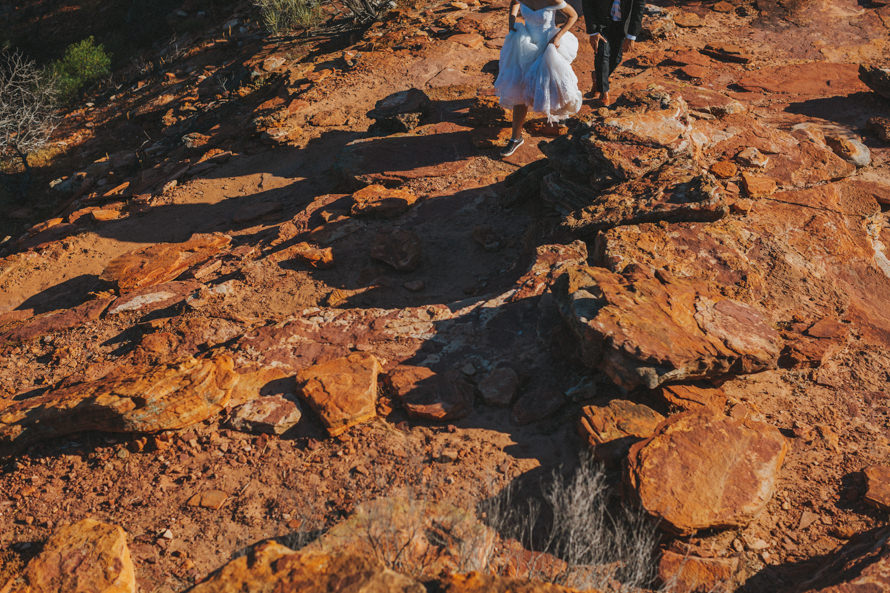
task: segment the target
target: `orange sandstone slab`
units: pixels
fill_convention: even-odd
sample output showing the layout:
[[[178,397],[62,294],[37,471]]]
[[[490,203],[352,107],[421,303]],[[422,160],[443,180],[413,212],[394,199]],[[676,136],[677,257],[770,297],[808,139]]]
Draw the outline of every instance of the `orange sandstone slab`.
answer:
[[[652,438],[634,445],[628,456],[628,481],[644,509],[661,522],[667,530],[686,536],[702,529],[740,527],[747,525],[763,510],[774,491],[779,471],[787,451],[787,443],[775,427],[750,420],[738,420],[710,412],[687,412],[671,417],[661,425]]]
[[[180,429],[202,421],[221,411],[228,402],[237,377],[233,370],[233,362],[227,355],[211,358],[185,358],[171,363],[156,365],[122,366],[101,379],[53,389],[41,395],[15,402],[0,412],[0,456],[33,442],[90,430],[125,433],[141,433]]]
[[[296,379],[301,395],[319,416],[331,436],[341,434],[349,428],[375,417],[378,385],[378,375],[382,368],[377,359],[371,354],[357,352],[344,357],[317,364],[298,373]]]
[[[154,245],[125,254],[111,261],[101,275],[101,279],[114,283],[120,291],[126,291],[158,284],[172,280],[188,269],[207,260],[227,247],[231,240],[228,236],[217,234],[194,235],[190,240],[182,243],[163,243]]]
[[[84,519],[74,524],[64,526],[56,530],[47,542],[42,552],[27,565],[24,576],[28,587],[19,593],[38,593],[136,593],[135,571],[127,545],[127,534],[121,527],[89,519]]]

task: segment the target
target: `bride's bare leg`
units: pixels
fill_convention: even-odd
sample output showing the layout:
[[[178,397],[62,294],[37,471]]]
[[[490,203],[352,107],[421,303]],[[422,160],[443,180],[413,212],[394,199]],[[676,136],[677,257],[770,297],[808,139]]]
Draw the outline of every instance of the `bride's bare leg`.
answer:
[[[525,105],[517,105],[513,107],[512,126],[512,139],[520,139],[522,136],[522,127],[525,121],[527,114],[529,108]]]

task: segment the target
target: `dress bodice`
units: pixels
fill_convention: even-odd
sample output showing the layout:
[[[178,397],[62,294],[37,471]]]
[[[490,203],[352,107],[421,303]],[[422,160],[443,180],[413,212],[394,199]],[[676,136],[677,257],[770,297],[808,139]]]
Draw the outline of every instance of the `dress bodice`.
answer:
[[[523,3],[520,3],[520,10],[527,26],[531,32],[543,32],[555,28],[555,17],[556,11],[561,9],[566,6],[565,1],[557,5],[548,6],[535,10]]]

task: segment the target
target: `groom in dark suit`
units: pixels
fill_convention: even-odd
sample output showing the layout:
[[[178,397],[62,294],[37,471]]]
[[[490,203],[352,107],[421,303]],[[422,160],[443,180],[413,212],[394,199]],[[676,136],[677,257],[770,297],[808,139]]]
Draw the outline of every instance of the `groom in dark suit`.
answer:
[[[609,89],[609,76],[621,62],[623,52],[630,52],[641,30],[644,6],[644,0],[582,0],[583,12],[590,43],[595,52],[595,71],[593,75],[594,88],[589,95],[597,92],[604,105],[610,104]]]

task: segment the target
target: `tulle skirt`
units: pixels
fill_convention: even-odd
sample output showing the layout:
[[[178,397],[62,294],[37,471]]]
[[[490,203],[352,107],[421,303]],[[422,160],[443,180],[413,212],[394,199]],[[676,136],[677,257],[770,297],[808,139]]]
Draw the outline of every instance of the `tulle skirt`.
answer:
[[[546,115],[549,121],[556,121],[567,118],[580,110],[582,101],[577,78],[571,66],[578,52],[578,39],[571,33],[567,33],[562,37],[558,48],[548,42],[558,31],[556,27],[535,33],[521,23],[515,23],[515,30],[508,33],[500,54],[499,74],[494,85],[502,106],[509,108],[523,104],[529,106],[530,110]]]

